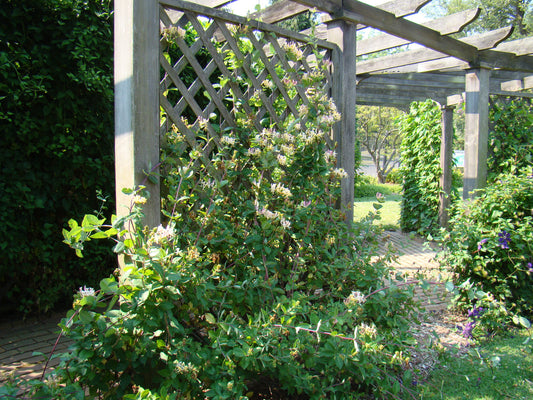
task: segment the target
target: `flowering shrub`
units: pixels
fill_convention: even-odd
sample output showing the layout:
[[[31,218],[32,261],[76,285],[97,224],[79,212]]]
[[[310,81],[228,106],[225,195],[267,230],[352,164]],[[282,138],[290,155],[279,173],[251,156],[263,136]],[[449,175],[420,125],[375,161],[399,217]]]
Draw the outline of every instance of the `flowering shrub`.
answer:
[[[385,258],[370,261],[377,253],[376,231],[370,217],[348,229],[343,212],[334,207],[346,172],[336,168],[335,153],[325,147],[324,135],[339,116],[329,98],[320,90],[321,76],[318,72],[304,84],[310,100],[302,117],[285,120],[284,125],[259,131],[244,122],[236,129],[226,130],[219,142],[198,131],[197,147],[189,149],[182,134],[172,129],[162,152],[164,180],[167,195],[163,200],[166,224],[150,230],[142,225],[143,188],[132,191],[131,215],[121,219],[113,218],[108,226],[100,216],[86,216],[81,223],[70,221],[70,230],[64,230],[65,241],[82,254],[85,241],[108,237],[116,242],[115,251],[124,255],[125,264],[118,278],[112,277],[102,280],[99,291],[84,287],[75,295],[74,307],[62,324],[63,332],[75,341],[69,354],[64,355],[52,383],[35,385],[31,390],[41,396],[89,398],[206,398],[227,399],[262,398],[273,395],[283,398],[355,398],[365,393],[391,397],[406,389],[411,374],[408,370],[408,318],[413,305],[409,291],[387,286],[389,272]],[[59,384],[66,395],[56,392]]]
[[[533,303],[533,293],[530,288],[533,283],[533,181],[530,169],[517,176],[511,175],[502,175],[494,184],[479,192],[479,196],[469,202],[457,206],[456,215],[452,218],[450,232],[444,232],[441,241],[445,249],[440,261],[453,270],[457,283],[464,282],[459,288],[459,301],[467,310],[473,303],[486,309],[482,318],[510,321],[515,314],[531,314]]]

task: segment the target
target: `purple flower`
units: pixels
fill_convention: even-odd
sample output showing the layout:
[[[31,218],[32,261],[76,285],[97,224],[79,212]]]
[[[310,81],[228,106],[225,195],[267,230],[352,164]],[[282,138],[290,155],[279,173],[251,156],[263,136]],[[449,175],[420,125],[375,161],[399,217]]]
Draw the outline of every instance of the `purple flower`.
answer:
[[[462,335],[466,338],[471,338],[473,329],[474,329],[475,323],[474,321],[470,321],[463,327],[462,331]]]
[[[475,318],[480,316],[484,309],[481,307],[475,307],[468,312],[468,317],[475,319]]]
[[[505,231],[500,232],[499,235],[499,243],[501,248],[504,249],[509,249],[510,233],[504,230]]]
[[[483,244],[487,243],[489,241],[487,240],[489,239],[485,238],[483,239],[479,242],[478,243],[478,251],[482,249]]]
[[[533,263],[529,262],[530,263],[527,263],[528,272],[531,273],[533,273]]]

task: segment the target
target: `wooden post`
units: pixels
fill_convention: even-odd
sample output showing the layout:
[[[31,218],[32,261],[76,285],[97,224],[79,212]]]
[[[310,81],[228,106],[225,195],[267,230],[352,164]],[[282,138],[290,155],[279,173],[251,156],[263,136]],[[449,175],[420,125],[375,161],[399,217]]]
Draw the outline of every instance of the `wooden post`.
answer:
[[[441,190],[440,194],[439,215],[439,222],[441,227],[448,228],[449,216],[448,209],[450,204],[450,200],[452,185],[453,144],[453,116],[454,106],[444,106],[441,108],[442,112],[442,133],[440,155],[440,163],[442,170],[442,174],[440,180],[440,186]]]
[[[114,41],[115,51],[114,55],[115,103],[115,163],[117,216],[127,215],[133,197],[122,194],[122,189],[127,188],[131,189],[143,184],[151,194],[143,209],[145,216],[144,223],[152,228],[160,224],[160,198],[159,183],[151,183],[146,178],[146,173],[153,169],[157,174],[159,159],[159,9],[157,0],[114,0]]]
[[[338,146],[338,166],[346,171],[348,177],[341,180],[341,208],[345,213],[347,225],[351,226],[353,219],[355,164],[356,105],[356,24],[341,20],[328,21],[328,41],[339,45],[340,53],[334,51],[333,64],[334,72],[332,93],[333,98],[342,117],[341,121],[336,126],[335,138]]]
[[[478,68],[467,71],[465,78],[466,91],[465,110],[466,108],[465,127],[465,148],[464,171],[464,184],[463,199],[467,199],[473,196],[472,192],[485,186],[487,175],[488,129],[489,91],[489,78],[490,70],[483,68]]]

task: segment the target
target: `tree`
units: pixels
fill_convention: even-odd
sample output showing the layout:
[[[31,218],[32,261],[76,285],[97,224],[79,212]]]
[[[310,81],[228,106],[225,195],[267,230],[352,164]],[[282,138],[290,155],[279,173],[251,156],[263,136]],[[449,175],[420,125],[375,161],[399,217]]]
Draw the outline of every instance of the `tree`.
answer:
[[[384,183],[387,175],[394,167],[396,164],[401,137],[400,132],[394,121],[401,115],[401,111],[392,107],[382,107],[360,106],[357,110],[357,119],[358,139],[371,156],[377,171],[377,175],[379,183]]]
[[[531,0],[436,0],[433,6],[428,9],[427,14],[432,17],[437,17],[450,14],[475,7],[480,7],[482,12],[479,18],[463,30],[462,35],[485,32],[511,25],[515,27],[512,37],[513,39],[530,36],[533,34],[533,5]]]

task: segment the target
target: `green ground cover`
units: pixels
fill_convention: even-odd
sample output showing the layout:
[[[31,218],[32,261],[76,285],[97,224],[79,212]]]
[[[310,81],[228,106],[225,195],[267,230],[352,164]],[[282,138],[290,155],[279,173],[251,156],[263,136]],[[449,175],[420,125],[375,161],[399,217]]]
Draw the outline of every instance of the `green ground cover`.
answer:
[[[436,399],[459,400],[465,399],[478,400],[533,399],[533,354],[530,345],[523,345],[524,341],[531,333],[526,330],[520,330],[502,337],[498,337],[482,344],[478,347],[473,347],[465,354],[459,355],[452,352],[445,353],[442,360],[430,377],[429,381],[421,386],[419,399]]]
[[[375,213],[376,194],[379,193],[383,194],[385,201],[379,210],[380,214],[380,218],[374,222],[386,229],[392,230],[399,229],[399,221],[401,209],[401,186],[394,184],[381,184],[369,183],[357,186],[355,191],[356,195],[354,207],[354,221],[360,221],[370,213]]]

